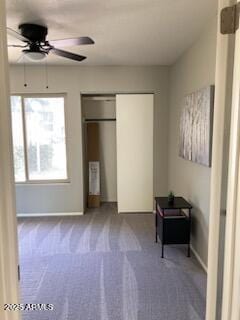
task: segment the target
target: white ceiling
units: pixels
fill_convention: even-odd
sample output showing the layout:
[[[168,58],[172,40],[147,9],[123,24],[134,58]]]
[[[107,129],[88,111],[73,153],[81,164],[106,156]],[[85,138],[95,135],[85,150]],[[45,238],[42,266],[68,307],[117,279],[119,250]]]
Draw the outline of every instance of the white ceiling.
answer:
[[[80,36],[91,36],[94,40],[96,45],[65,48],[63,49],[87,56],[89,58],[80,64],[85,65],[168,65],[173,63],[196,39],[204,27],[217,13],[217,0],[40,0],[7,0],[7,26],[17,31],[19,24],[25,22],[43,24],[49,27],[48,39],[59,39]],[[48,64],[78,64],[63,58],[49,55]],[[20,49],[9,48],[9,59],[11,63],[16,63],[20,55]],[[19,43],[9,36],[8,43]]]

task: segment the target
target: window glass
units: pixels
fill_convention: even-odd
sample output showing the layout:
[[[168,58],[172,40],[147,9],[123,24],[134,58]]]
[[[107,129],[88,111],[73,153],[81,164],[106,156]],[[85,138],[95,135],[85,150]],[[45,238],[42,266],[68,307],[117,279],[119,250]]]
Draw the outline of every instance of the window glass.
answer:
[[[38,180],[67,179],[66,160],[65,124],[64,115],[64,97],[32,98],[24,98],[25,110],[26,131],[28,160],[29,180]]]
[[[12,96],[11,99],[11,104],[12,126],[13,148],[14,157],[14,161],[15,181],[18,182],[22,182],[26,181],[25,167],[24,146],[23,125],[22,112],[21,97],[19,96]]]

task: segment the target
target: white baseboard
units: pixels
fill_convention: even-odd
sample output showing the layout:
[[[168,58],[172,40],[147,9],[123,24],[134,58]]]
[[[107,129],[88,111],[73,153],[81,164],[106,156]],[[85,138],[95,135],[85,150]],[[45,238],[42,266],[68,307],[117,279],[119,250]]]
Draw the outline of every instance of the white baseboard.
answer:
[[[126,211],[118,211],[119,214],[139,214],[137,213],[142,214],[152,214],[152,210],[147,211],[145,210],[130,210]]]
[[[202,267],[207,274],[208,270],[207,272],[207,267],[206,265],[201,258],[197,252],[193,247],[191,244],[190,248],[191,246],[191,250]]]
[[[56,212],[52,213],[17,213],[17,217],[43,217],[60,216],[82,216],[83,214],[83,212],[61,212],[59,213]]]

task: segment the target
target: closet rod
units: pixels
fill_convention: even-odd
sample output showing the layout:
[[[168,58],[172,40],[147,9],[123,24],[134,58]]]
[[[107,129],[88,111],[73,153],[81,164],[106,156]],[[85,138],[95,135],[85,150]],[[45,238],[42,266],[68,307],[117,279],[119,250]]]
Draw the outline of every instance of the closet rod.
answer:
[[[110,121],[116,121],[116,118],[105,118],[101,119],[86,119],[83,121],[88,122],[95,122]]]

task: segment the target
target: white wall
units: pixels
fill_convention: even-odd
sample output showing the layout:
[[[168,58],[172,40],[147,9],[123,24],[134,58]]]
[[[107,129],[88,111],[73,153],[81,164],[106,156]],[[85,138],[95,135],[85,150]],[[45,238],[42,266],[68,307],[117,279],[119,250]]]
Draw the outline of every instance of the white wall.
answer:
[[[99,126],[100,157],[100,179],[101,201],[104,202],[117,202],[117,175],[116,142],[116,122],[105,121],[103,122],[98,122]],[[82,106],[83,118],[87,118],[92,119],[116,118],[116,103],[114,99],[109,101],[106,97],[106,100],[90,100],[82,99]],[[85,173],[87,179],[87,172],[88,168],[86,162],[85,167]],[[87,181],[85,181],[86,187],[87,185]]]
[[[111,118],[116,118],[116,104],[115,97],[109,97],[107,96],[100,98],[105,100],[97,100],[97,98],[85,98],[83,95],[82,104],[82,114],[83,118],[94,118],[98,119]]]
[[[37,67],[31,66],[27,66],[27,77],[28,87],[24,88],[23,73],[23,66],[11,66],[11,92],[14,93],[60,93],[64,92],[67,93],[67,139],[69,151],[69,155],[70,175],[71,183],[67,184],[51,185],[26,185],[17,186],[17,211],[22,213],[61,212],[78,212],[83,210],[83,182],[82,159],[82,134],[80,93],[105,92],[109,93],[116,92],[155,92],[154,127],[154,194],[159,195],[164,195],[167,190],[167,154],[168,118],[168,80],[169,72],[167,67],[99,67],[53,66],[49,67],[49,89],[45,90],[45,73],[44,66]]]
[[[215,78],[216,44],[217,22],[215,18],[206,28],[201,36],[196,42],[172,67],[170,73],[170,107],[169,130],[169,165],[168,169],[169,177],[169,189],[174,191],[177,195],[181,195],[191,202],[194,208],[193,212],[192,241],[193,246],[205,264],[207,264],[208,230],[209,220],[210,184],[210,178],[211,168],[205,167],[200,165],[183,159],[178,156],[179,146],[179,120],[184,96],[196,90],[208,85],[214,84]]]

